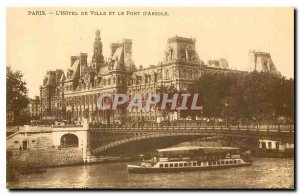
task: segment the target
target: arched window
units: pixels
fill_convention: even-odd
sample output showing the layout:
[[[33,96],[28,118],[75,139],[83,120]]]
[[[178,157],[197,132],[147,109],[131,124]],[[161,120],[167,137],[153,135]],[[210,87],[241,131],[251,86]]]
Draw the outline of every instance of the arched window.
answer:
[[[169,71],[170,70],[166,69],[165,74],[165,79],[169,79]]]

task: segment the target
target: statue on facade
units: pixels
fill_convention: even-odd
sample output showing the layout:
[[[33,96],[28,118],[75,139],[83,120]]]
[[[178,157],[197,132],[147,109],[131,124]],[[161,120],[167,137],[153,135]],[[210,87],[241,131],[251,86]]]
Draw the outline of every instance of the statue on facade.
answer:
[[[168,58],[169,54],[168,51],[165,51],[165,62],[169,61],[168,60]]]
[[[191,59],[191,53],[190,48],[191,47],[187,46],[185,51],[186,55],[186,59],[189,61],[191,61],[192,57]]]
[[[169,47],[165,52],[165,62],[172,61],[173,59],[173,50],[170,45]]]

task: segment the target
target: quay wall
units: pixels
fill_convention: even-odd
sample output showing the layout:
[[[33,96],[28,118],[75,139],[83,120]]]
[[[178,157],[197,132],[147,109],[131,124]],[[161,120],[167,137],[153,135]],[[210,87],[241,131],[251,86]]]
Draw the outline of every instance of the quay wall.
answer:
[[[48,148],[47,150],[45,149],[41,150],[39,149],[35,150],[23,151],[11,151],[11,153],[9,161],[10,166],[11,166],[17,169],[21,168],[34,167],[50,167],[63,166],[70,165],[83,164],[83,149],[81,148],[72,148],[60,149],[60,150],[56,148]]]
[[[7,148],[7,161],[8,165],[18,168],[27,167],[50,167],[72,165],[78,164],[82,164],[87,158],[87,127],[77,126],[42,127],[36,126],[25,126],[19,128],[21,130],[11,135],[6,138]],[[78,147],[74,146],[62,147],[61,142],[63,136],[71,134],[75,135],[77,138]]]
[[[7,140],[7,149],[10,150],[19,150],[20,146],[24,148],[24,144],[22,143],[26,142],[27,148],[34,149],[40,148],[38,149],[47,148],[53,146],[53,141],[52,134],[51,132],[47,132],[31,133],[20,132]]]

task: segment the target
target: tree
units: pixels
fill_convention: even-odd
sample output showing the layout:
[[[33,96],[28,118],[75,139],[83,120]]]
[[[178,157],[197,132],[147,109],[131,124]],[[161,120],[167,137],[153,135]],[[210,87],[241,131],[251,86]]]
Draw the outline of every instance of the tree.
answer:
[[[27,97],[28,90],[26,86],[26,82],[23,80],[23,76],[22,72],[18,71],[13,71],[10,67],[6,67],[6,82],[7,86],[6,87],[6,92],[7,113],[7,117],[8,119],[8,115],[12,115],[13,121],[15,124],[19,124],[24,122],[21,114],[28,104],[28,95]]]
[[[199,98],[203,104],[203,112],[204,116],[209,117],[220,117],[224,115],[225,111],[225,104],[231,105],[233,91],[236,87],[236,80],[238,79],[238,75],[234,74],[227,74],[217,73],[215,74],[205,74],[192,84],[189,86],[188,91],[192,93],[196,93],[199,94]],[[195,112],[195,114],[199,115],[199,113]]]
[[[285,115],[291,119],[292,120],[294,120],[294,106],[295,108],[294,101],[294,79],[287,79],[289,80],[285,80],[283,87],[283,94],[284,102],[283,106],[286,105],[286,107],[284,107],[284,114],[282,115]]]
[[[200,98],[203,102],[203,115],[209,117],[226,117],[226,112],[231,120],[238,121],[257,121],[257,122],[273,120],[280,116],[284,116],[292,120],[294,117],[294,79],[287,80],[285,77],[267,72],[255,72],[244,74],[229,73],[227,74],[218,73],[212,74],[206,74],[189,86],[189,90],[193,93],[198,93]]]

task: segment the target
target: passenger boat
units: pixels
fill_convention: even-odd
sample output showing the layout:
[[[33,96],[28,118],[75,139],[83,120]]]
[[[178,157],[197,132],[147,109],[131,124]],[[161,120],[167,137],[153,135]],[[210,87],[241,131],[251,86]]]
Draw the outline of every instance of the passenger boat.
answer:
[[[253,151],[254,155],[258,157],[277,158],[293,158],[294,156],[294,144],[292,143],[287,143],[278,141],[270,140],[259,140],[259,147],[255,150]]]
[[[155,150],[150,160],[144,160],[142,155],[139,165],[128,165],[128,173],[149,173],[172,172],[199,171],[233,168],[238,167],[248,166],[252,164],[250,157],[250,152],[246,152],[242,153],[239,148],[227,147],[210,147],[192,146],[187,147],[179,147],[160,149]]]

